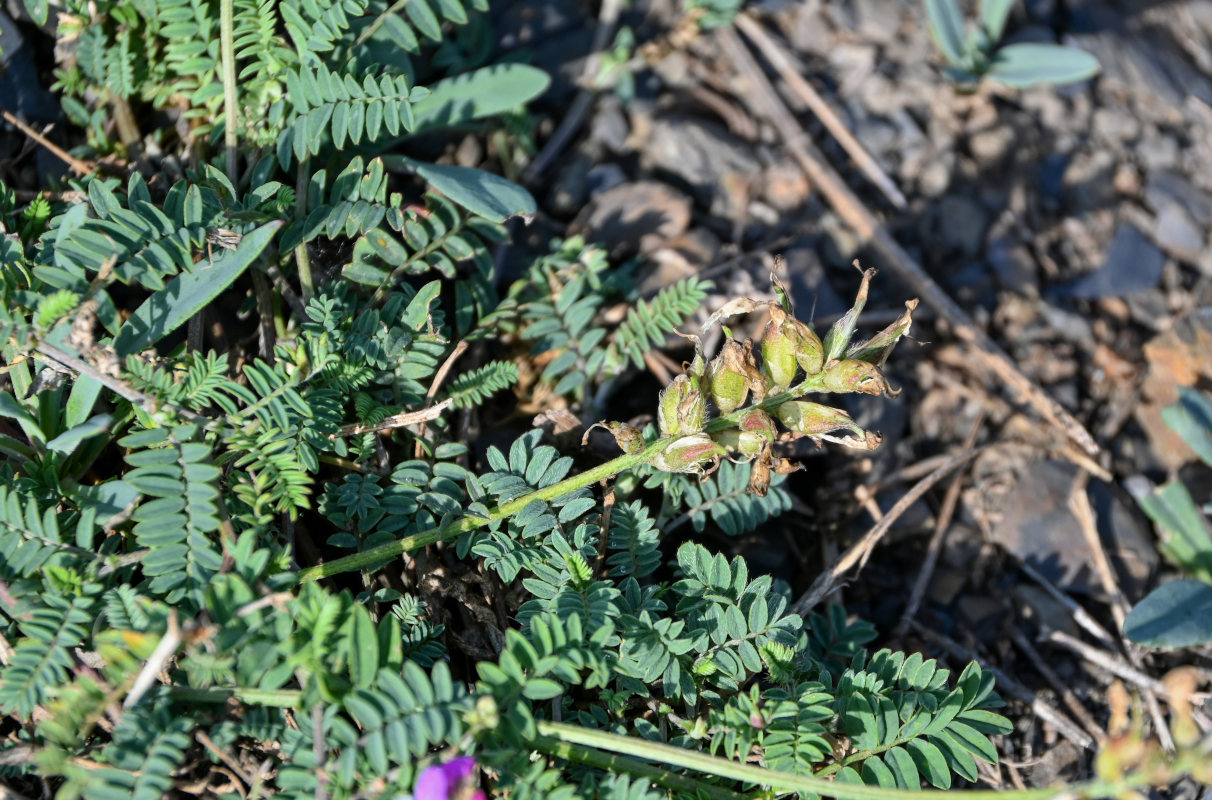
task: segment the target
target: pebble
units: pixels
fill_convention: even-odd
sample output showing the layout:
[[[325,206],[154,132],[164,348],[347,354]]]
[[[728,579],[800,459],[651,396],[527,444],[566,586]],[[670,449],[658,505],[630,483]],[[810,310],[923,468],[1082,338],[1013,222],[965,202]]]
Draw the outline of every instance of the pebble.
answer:
[[[650,181],[637,181],[619,185],[593,197],[573,223],[572,230],[585,234],[588,239],[603,243],[610,251],[612,257],[618,258],[640,253],[650,253],[686,231],[691,219],[691,199],[666,184]]]
[[[1156,287],[1161,277],[1166,257],[1135,225],[1121,223],[1117,228],[1111,243],[1107,249],[1102,266],[1053,291],[1056,296],[1084,299],[1096,299],[1104,297],[1125,297]]]
[[[937,213],[933,226],[948,251],[957,252],[966,257],[973,257],[980,253],[990,221],[989,216],[982,204],[969,197],[957,195],[950,195],[942,200],[937,209]]]
[[[1001,125],[976,132],[969,138],[969,149],[980,167],[984,169],[991,169],[997,167],[1011,150],[1015,140],[1015,132],[1008,126]]]
[[[1204,233],[1184,206],[1176,201],[1167,201],[1158,212],[1154,232],[1154,239],[1161,248],[1173,257],[1189,262],[1197,261],[1204,246]]]
[[[697,202],[717,216],[727,219],[741,219],[748,204],[744,184],[757,178],[762,173],[762,166],[753,152],[753,148],[719,125],[690,117],[671,116],[653,119],[652,134],[644,146],[643,159],[650,169],[666,172],[676,177],[689,188]]]

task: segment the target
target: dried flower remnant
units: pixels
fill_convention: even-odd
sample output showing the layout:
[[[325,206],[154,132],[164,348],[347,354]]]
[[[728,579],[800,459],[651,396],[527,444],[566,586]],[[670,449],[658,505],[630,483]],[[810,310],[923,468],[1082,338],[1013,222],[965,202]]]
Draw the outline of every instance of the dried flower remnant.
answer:
[[[485,800],[486,796],[484,792],[476,789],[476,780],[477,767],[474,758],[467,756],[462,756],[445,763],[431,766],[425,769],[417,779],[413,796],[414,800]]]

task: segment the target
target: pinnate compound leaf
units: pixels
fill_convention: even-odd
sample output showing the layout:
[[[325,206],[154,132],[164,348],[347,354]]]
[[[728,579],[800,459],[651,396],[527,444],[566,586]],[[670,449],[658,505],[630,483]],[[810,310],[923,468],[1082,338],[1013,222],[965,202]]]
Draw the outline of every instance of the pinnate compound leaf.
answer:
[[[1212,642],[1212,585],[1196,580],[1178,580],[1163,585],[1152,592],[1133,608],[1125,620],[1124,634],[1133,641],[1150,647],[1173,648],[1194,646]]]

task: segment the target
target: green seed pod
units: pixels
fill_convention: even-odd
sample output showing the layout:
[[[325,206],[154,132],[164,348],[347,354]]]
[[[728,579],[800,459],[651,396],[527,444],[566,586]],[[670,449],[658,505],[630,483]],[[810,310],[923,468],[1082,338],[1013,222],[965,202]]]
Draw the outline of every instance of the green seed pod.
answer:
[[[861,436],[863,432],[846,412],[825,405],[804,401],[789,401],[779,406],[776,412],[783,425],[793,432],[806,435],[820,435],[843,429],[855,432]]]
[[[757,397],[764,396],[765,388],[765,378],[757,369],[754,363],[749,343],[743,344],[734,339],[728,339],[719,355],[710,363],[707,372],[710,396],[721,412],[726,414],[744,405],[751,387]]]
[[[798,331],[781,308],[774,306],[770,312],[771,320],[766,327],[761,344],[764,374],[770,379],[772,391],[780,391],[788,387],[794,381],[798,365],[797,358],[802,341]]]
[[[811,376],[818,374],[822,369],[825,362],[825,354],[824,347],[820,338],[812,328],[798,320],[793,319],[789,321],[795,326],[797,333],[801,340],[796,353],[797,362],[806,375]]]
[[[678,438],[653,457],[652,464],[657,469],[667,472],[702,472],[704,463],[717,462],[727,452],[706,433],[696,433]]]
[[[662,436],[696,433],[702,430],[706,421],[706,402],[698,388],[699,379],[683,374],[677,376],[674,380],[661,394],[659,399],[658,422]]]
[[[738,424],[738,428],[717,433],[714,437],[715,441],[730,451],[749,458],[756,457],[772,444],[777,434],[773,419],[763,411],[755,409],[743,414]]]
[[[880,395],[890,391],[887,381],[876,365],[869,362],[849,359],[834,364],[824,371],[819,392],[860,393]]]

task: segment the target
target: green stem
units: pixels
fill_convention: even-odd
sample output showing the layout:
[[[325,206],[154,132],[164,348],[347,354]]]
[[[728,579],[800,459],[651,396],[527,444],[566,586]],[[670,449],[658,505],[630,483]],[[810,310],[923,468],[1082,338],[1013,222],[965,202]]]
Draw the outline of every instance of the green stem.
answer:
[[[490,511],[487,517],[474,516],[464,517],[444,527],[440,526],[354,554],[302,570],[298,575],[299,583],[310,582],[341,573],[360,569],[462,534],[514,515],[536,500],[549,501],[613,476],[649,460],[669,443],[667,439],[658,439],[635,454],[625,454],[603,464],[553,485],[521,496]]]
[[[567,760],[588,765],[612,772],[623,772],[648,779],[657,784],[671,789],[714,800],[744,800],[745,796],[725,788],[683,776],[657,766],[652,765],[615,753],[610,753],[553,738],[540,736],[533,743],[535,750]]]
[[[266,690],[253,688],[219,687],[202,688],[184,687],[174,687],[169,691],[173,698],[196,703],[211,703],[222,704],[233,698],[250,705],[281,708],[297,709],[301,708],[303,692],[296,690]]]
[[[845,800],[905,800],[911,797],[920,800],[932,800],[950,792],[943,790],[929,790],[908,792],[904,790],[843,783],[768,769],[648,740],[560,723],[538,721],[538,729],[541,736],[647,760],[656,760],[669,767],[678,767],[767,787],[779,791],[807,792]],[[1128,784],[1147,783],[1147,777],[1140,775],[1126,776],[1122,782],[1094,781],[1058,787],[1020,790],[976,790],[963,792],[965,800],[1047,800],[1058,796],[1099,797],[1116,795],[1128,788]]]
[[[438,526],[404,538],[302,570],[298,575],[299,583],[311,582],[346,572],[363,569],[372,565],[505,519],[517,513],[536,500],[549,501],[611,477],[648,461],[668,445],[674,436],[653,441],[636,453],[626,454],[546,488],[525,494],[490,511],[487,517],[474,516],[464,517],[446,526]],[[820,376],[811,376],[793,389],[767,398],[755,407],[768,411],[815,388]],[[754,406],[711,420],[704,428],[709,433],[727,429],[737,424],[741,414],[751,411]]]
[[[225,119],[224,132],[226,156],[226,173],[233,186],[238,186],[237,159],[237,91],[234,49],[234,0],[220,0],[220,40],[222,73],[224,92],[224,115]]]
[[[307,244],[304,240],[295,247],[295,255],[299,278],[303,305],[307,305],[314,295],[314,284]],[[309,157],[305,155],[298,165],[296,184],[296,217],[300,220],[304,219],[307,212],[308,179],[310,175],[309,162]]]

